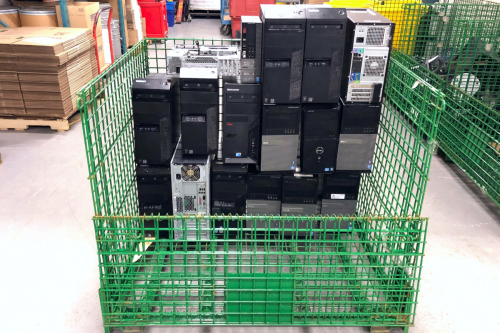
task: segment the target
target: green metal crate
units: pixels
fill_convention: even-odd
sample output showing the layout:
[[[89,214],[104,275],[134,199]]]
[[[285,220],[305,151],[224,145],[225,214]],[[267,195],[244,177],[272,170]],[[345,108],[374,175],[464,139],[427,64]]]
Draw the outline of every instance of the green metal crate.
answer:
[[[156,236],[161,231],[174,232],[171,216],[139,217],[133,150],[134,146],[130,89],[133,79],[154,72],[165,72],[167,50],[175,43],[194,43],[195,39],[166,39],[165,44],[142,42],[136,45],[79,93],[78,105],[83,112],[82,122],[95,214],[94,220],[100,272],[100,297],[105,329],[153,325],[314,325],[401,326],[407,330],[414,322],[428,219],[420,217],[441,111],[445,107],[444,94],[427,82],[428,77],[413,72],[397,60],[391,60],[381,121],[372,172],[362,177],[356,217],[288,217],[262,216],[202,217],[211,220],[272,220],[291,227],[252,229],[226,227],[215,236],[215,228],[194,228],[199,236],[204,229],[214,236],[209,240],[145,239],[144,219],[153,220]],[[325,220],[338,221],[342,219],[352,221],[351,229],[331,229],[319,228]],[[230,40],[205,40],[200,43],[234,43]],[[292,236],[282,237],[284,231],[291,231]],[[229,231],[238,236],[230,240]]]
[[[426,76],[428,83],[442,90],[445,94],[446,107],[442,111],[437,139],[439,148],[471,178],[496,204],[500,205],[500,112],[449,83],[438,74],[432,73],[413,58],[395,50],[391,55],[392,59],[399,61],[414,72],[421,76]]]
[[[470,176],[473,181],[500,206],[500,4],[474,0],[457,0],[435,4],[405,4],[396,6],[403,11],[397,45],[399,51],[410,56],[406,58],[396,52],[391,56],[426,78],[427,82],[445,93],[447,106],[442,115],[437,138],[441,150]],[[430,74],[421,64],[439,55],[443,66],[436,70],[436,75]],[[386,6],[392,7],[389,1]]]

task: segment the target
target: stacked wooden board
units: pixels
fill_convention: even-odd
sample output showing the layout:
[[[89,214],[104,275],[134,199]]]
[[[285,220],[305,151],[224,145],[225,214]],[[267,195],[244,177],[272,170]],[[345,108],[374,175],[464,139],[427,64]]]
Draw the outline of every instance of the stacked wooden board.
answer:
[[[44,118],[59,118],[66,119],[76,111],[77,91],[97,75],[97,64],[95,52],[95,42],[90,29],[76,28],[31,28],[0,29],[0,115],[39,117]]]

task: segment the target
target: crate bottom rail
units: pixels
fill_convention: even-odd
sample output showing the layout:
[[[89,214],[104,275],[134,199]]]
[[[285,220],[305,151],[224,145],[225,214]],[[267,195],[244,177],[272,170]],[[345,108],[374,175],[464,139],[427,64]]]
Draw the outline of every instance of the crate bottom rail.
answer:
[[[274,220],[292,222],[309,221],[313,227],[304,229],[294,228],[224,228],[221,236],[220,228],[172,228],[173,220],[187,217],[94,217],[100,261],[101,287],[99,292],[106,329],[154,325],[226,325],[389,326],[410,326],[413,321],[427,226],[427,218],[289,217],[273,217]],[[334,229],[318,228],[316,222],[323,220],[338,222],[343,219],[353,219],[353,229]],[[214,221],[255,220],[263,217],[247,216],[205,216],[196,219]],[[169,236],[163,239],[145,237],[146,231]],[[183,233],[184,239],[175,239],[175,230],[187,230],[197,233]],[[205,230],[210,230],[211,239],[199,239]],[[144,220],[154,222],[151,228],[144,227]],[[198,234],[198,239],[187,239],[188,235]]]

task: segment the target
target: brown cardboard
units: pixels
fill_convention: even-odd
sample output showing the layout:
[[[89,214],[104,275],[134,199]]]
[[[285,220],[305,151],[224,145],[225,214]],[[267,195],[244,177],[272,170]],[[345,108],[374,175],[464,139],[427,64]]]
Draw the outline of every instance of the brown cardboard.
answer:
[[[12,99],[0,98],[0,107],[15,108],[23,108],[25,107],[24,102],[22,99]]]
[[[48,13],[44,15],[31,15],[20,13],[19,16],[20,14],[21,25],[24,27],[56,27],[58,26],[56,13],[52,14]]]
[[[128,47],[132,47],[133,46],[139,42],[139,35],[138,30],[134,29],[127,29],[128,33],[127,45]]]
[[[0,99],[4,98],[8,99],[12,99],[23,100],[23,96],[21,91],[16,91],[0,90]]]
[[[0,107],[0,114],[4,116],[22,116],[26,115],[26,111],[24,107],[22,108],[16,108],[4,107]]]
[[[26,38],[23,38],[12,43],[12,50],[17,54],[23,53],[27,54],[31,53],[38,54],[44,54],[57,55],[65,51],[70,51],[74,54],[80,53],[89,47],[88,41],[92,39],[89,29],[84,29],[62,28],[63,30],[59,30],[60,28],[55,29],[52,29],[42,36],[30,36]],[[4,36],[0,36],[1,39]]]
[[[69,22],[71,28],[87,28],[93,30],[95,16],[99,9],[99,2],[77,2],[71,3],[70,1],[67,5],[68,11]],[[98,20],[96,28],[96,36],[102,36],[102,23],[101,21],[102,13]],[[63,26],[62,21],[60,6],[56,6],[58,24],[61,28]]]
[[[20,27],[21,25],[19,14],[20,13],[16,12],[14,13],[6,13],[0,14],[0,19],[10,27]]]
[[[14,82],[6,82],[0,81],[0,90],[4,92],[5,94],[5,91],[21,91],[20,83],[16,81]]]
[[[0,35],[0,52],[3,53],[14,54],[12,44],[21,40],[25,38],[24,37],[18,36]]]
[[[0,74],[0,81],[4,81],[11,82],[18,81],[18,76],[16,71],[1,71]],[[0,65],[0,68],[4,69],[4,66]]]

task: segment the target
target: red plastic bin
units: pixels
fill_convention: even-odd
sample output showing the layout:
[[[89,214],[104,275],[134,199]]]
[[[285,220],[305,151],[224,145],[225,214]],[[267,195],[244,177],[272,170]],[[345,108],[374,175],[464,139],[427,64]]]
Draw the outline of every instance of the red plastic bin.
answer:
[[[168,33],[168,26],[166,14],[166,1],[150,2],[144,2],[142,1],[138,3],[141,9],[142,17],[144,17],[146,21],[146,33],[147,37],[152,38],[162,38],[167,37]]]
[[[276,0],[229,0],[229,4],[231,20],[232,36],[235,39],[237,31],[238,33],[238,37],[240,36],[241,24],[241,16],[260,16],[260,4],[275,4]]]

